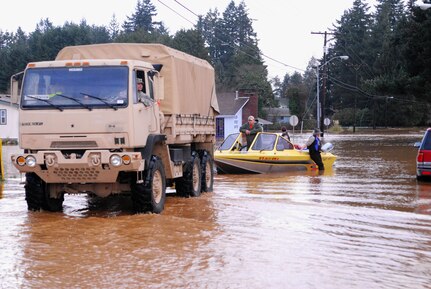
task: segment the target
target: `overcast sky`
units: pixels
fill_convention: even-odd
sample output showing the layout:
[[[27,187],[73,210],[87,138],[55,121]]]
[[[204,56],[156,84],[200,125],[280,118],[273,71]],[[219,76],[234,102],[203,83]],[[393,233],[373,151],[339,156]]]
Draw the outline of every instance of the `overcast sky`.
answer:
[[[292,74],[295,70],[293,67],[300,69],[305,69],[311,57],[321,58],[323,54],[323,35],[312,35],[311,32],[323,32],[332,27],[343,14],[345,10],[352,8],[353,0],[245,0],[249,15],[253,22],[253,27],[259,39],[259,47],[263,54],[284,64],[263,57],[268,68],[270,77],[278,75],[281,79],[286,73]],[[114,13],[120,25],[135,11],[137,0],[80,0],[66,1],[52,0],[16,1],[5,0],[1,5],[0,16],[0,30],[14,32],[20,27],[27,33],[34,31],[37,23],[42,19],[48,18],[55,26],[62,26],[66,21],[78,23],[84,18],[89,25],[108,25]],[[231,0],[153,0],[152,2],[156,7],[158,14],[154,20],[163,21],[171,34],[182,28],[188,29],[192,27],[191,22],[196,23],[197,17],[177,3],[180,3],[196,14],[205,14],[211,9],[218,8],[219,12],[223,12]],[[369,5],[372,9],[376,0],[368,0]],[[236,5],[241,2],[239,0],[235,0]]]

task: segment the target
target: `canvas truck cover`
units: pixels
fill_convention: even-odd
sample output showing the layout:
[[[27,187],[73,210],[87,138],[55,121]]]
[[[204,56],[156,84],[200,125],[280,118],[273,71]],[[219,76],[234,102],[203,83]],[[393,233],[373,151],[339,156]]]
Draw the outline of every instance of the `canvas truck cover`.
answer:
[[[219,109],[215,89],[214,70],[212,66],[206,61],[177,50],[171,48],[161,44],[141,44],[119,43],[112,43],[108,44],[99,44],[93,45],[71,46],[63,48],[57,55],[56,60],[113,59],[136,60],[148,62],[152,64],[164,64],[160,74],[164,77],[164,98],[160,104],[161,110],[166,114],[199,114],[203,116],[213,116],[219,113]]]

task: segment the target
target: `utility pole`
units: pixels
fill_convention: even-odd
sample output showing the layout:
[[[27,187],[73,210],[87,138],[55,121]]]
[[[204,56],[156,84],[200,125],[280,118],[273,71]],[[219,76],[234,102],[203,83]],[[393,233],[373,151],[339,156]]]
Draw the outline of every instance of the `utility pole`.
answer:
[[[373,97],[373,111],[372,118],[373,126],[373,130],[377,129],[376,128],[376,105],[377,105],[376,101],[376,97],[374,95]]]
[[[358,92],[356,91],[355,90],[354,105],[354,116],[353,129],[353,133],[357,132],[356,131],[356,127],[357,103],[357,96]],[[352,65],[355,70],[355,84],[357,90],[358,88],[358,72],[362,65],[363,64],[358,64],[360,65]],[[374,119],[374,116],[373,117]]]
[[[326,93],[327,89],[326,90],[327,71],[327,67],[325,64],[323,68],[322,81],[322,96],[319,104],[318,105],[321,109],[320,123],[316,126],[320,127],[322,138],[324,135],[324,125],[326,97]],[[336,33],[333,33],[325,31],[326,32],[311,32],[311,34],[325,35],[324,36],[323,55],[323,59],[322,63],[326,63],[327,53],[327,35],[333,35]]]

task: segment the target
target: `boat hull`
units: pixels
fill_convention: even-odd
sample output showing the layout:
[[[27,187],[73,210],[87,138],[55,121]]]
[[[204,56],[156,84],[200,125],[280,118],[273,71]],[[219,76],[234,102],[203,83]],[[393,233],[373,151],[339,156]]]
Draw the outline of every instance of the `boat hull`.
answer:
[[[261,155],[258,153],[252,154],[241,154],[217,153],[216,152],[214,160],[218,170],[220,173],[233,174],[258,174],[276,172],[303,171],[308,171],[317,170],[317,166],[310,158],[308,153],[304,152],[297,152],[303,156],[288,156],[283,158],[279,156],[269,156]],[[322,158],[325,168],[331,169],[335,160],[335,156],[323,153]]]
[[[294,171],[309,171],[318,170],[318,167],[310,157],[308,150],[297,149],[294,145],[284,138],[275,133],[258,133],[250,149],[246,150],[241,144],[241,134],[233,134],[229,136],[225,140],[214,153],[214,159],[217,169],[220,173],[235,174],[258,174],[276,172],[274,173]],[[325,169],[331,169],[337,157],[329,152],[322,152],[321,155]]]
[[[311,170],[317,167],[313,164],[307,163],[299,164],[301,163],[274,163],[244,160],[234,159],[222,159],[219,158],[215,160],[217,168],[221,173],[234,174],[250,174],[255,173],[257,174],[275,172],[300,171],[304,171]]]

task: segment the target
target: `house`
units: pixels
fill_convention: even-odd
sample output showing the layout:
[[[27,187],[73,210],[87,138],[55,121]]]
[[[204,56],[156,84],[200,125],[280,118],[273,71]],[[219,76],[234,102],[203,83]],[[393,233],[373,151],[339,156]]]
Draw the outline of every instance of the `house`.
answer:
[[[275,123],[289,123],[289,121],[291,114],[289,108],[285,107],[280,107],[276,108],[264,108],[263,110],[265,111],[267,115],[267,119]]]
[[[225,138],[230,134],[238,132],[241,125],[247,122],[248,116],[252,115],[256,117],[258,113],[258,95],[254,92],[239,91],[235,92],[219,93],[217,95],[220,113],[216,118],[216,136],[217,140],[221,140]],[[256,118],[264,125],[270,123],[262,119]]]
[[[0,95],[0,139],[18,139],[18,123],[19,125],[18,116],[18,104],[12,104],[9,96],[4,95]]]
[[[289,99],[285,97],[280,97],[275,96],[279,104],[279,107],[271,107],[263,108],[264,113],[265,112],[267,120],[277,124],[285,124],[289,123],[290,118],[291,114],[289,107]]]
[[[249,101],[249,97],[239,97],[239,93],[230,92],[228,93],[218,93],[217,98],[219,106],[220,114],[216,118],[216,138],[219,140],[225,139],[228,135],[239,131],[239,129],[242,124],[243,118],[242,116],[244,107]]]

